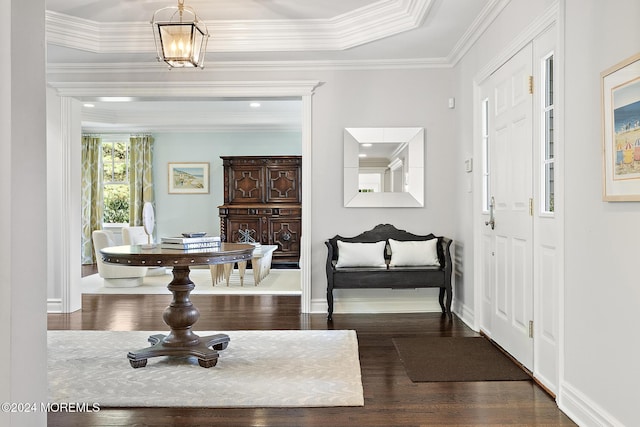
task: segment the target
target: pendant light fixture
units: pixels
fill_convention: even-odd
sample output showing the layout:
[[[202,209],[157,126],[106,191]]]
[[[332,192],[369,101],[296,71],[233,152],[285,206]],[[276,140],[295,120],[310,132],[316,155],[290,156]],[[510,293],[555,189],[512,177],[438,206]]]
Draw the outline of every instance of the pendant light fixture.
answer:
[[[164,61],[172,68],[183,68],[187,67],[198,68],[204,68],[204,61],[209,34],[205,23],[200,21],[194,10],[188,6],[184,6],[184,0],[178,0],[177,7],[171,6],[157,10],[154,14],[151,22],[153,29],[158,61]]]

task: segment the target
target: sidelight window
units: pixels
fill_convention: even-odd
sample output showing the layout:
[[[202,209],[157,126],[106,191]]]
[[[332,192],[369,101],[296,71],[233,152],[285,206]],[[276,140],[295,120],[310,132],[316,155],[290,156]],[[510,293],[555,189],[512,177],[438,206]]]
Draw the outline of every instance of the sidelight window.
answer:
[[[553,53],[543,59],[542,64],[542,107],[541,112],[542,134],[541,173],[542,181],[541,192],[543,203],[541,207],[543,213],[548,213],[550,214],[554,212],[555,180],[555,147],[554,120],[555,114],[554,91],[554,58]]]
[[[482,102],[482,194],[483,212],[489,212],[490,194],[490,176],[489,143],[489,100],[485,98]]]

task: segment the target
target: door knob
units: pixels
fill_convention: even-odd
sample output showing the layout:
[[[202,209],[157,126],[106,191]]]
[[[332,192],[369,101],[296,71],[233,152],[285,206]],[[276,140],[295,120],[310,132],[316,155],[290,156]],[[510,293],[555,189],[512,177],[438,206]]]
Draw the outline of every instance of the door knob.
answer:
[[[492,196],[490,200],[489,209],[489,220],[484,222],[486,226],[490,226],[492,230],[495,229],[495,219],[494,215],[495,201],[494,197]]]

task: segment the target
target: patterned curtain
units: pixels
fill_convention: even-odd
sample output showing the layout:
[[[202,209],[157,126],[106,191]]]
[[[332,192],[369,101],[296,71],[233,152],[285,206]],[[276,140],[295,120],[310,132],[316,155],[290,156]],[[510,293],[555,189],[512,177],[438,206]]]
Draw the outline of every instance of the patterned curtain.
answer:
[[[153,147],[153,137],[149,135],[143,136],[132,136],[130,139],[130,168],[129,172],[130,188],[130,225],[135,226],[142,225],[142,210],[145,202],[154,203],[154,195],[152,169]]]
[[[82,249],[81,256],[82,260],[82,264],[91,264],[95,263],[95,257],[92,242],[92,231],[101,229],[103,213],[102,200],[102,168],[100,164],[101,150],[101,138],[96,136],[84,135],[82,138],[82,210],[82,235],[81,239]]]

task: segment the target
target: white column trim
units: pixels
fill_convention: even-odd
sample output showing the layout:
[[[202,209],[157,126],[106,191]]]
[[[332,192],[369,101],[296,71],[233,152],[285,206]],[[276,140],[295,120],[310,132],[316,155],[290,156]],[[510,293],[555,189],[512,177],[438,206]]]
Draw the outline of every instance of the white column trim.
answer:
[[[59,118],[60,124],[59,133],[54,140],[49,141],[48,156],[53,156],[47,160],[50,173],[49,191],[56,195],[55,199],[50,197],[49,211],[47,217],[50,240],[48,247],[48,254],[50,277],[56,297],[49,296],[47,303],[48,312],[57,312],[68,313],[81,309],[81,293],[80,282],[81,276],[79,262],[79,237],[75,231],[80,229],[80,225],[71,223],[80,216],[74,213],[74,207],[78,206],[77,200],[81,197],[75,191],[79,185],[73,172],[80,167],[74,164],[74,151],[79,152],[79,148],[74,150],[74,146],[78,141],[80,135],[74,135],[73,129],[79,129],[79,124],[75,126],[74,121],[79,120],[79,115],[74,114],[74,99],[62,96],[59,100],[60,110]]]
[[[74,135],[72,131],[74,118],[73,108],[74,100],[67,97],[61,97],[61,139],[60,143],[62,155],[61,161],[62,199],[59,207],[62,221],[60,223],[61,233],[60,239],[63,262],[61,263],[62,303],[62,312],[71,312],[81,309],[81,297],[79,257],[73,255],[79,255],[78,247],[80,240],[72,238],[74,229],[81,229],[80,225],[70,223],[79,216],[72,213],[72,208],[78,204],[72,202],[79,196],[73,189],[79,186],[74,184],[74,178],[73,173],[74,169],[73,160],[74,144],[78,142],[80,135]],[[80,147],[75,149],[80,152]]]
[[[312,176],[311,172],[312,132],[312,93],[302,97],[302,203],[302,232],[300,260],[302,293],[301,298],[301,313],[311,313],[311,296],[312,292],[311,285],[311,214],[312,210],[311,185]]]

